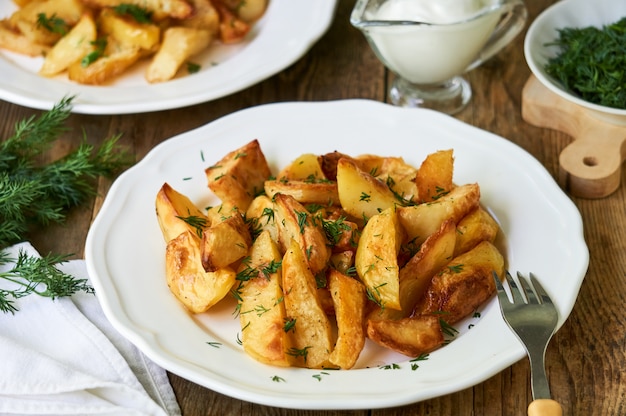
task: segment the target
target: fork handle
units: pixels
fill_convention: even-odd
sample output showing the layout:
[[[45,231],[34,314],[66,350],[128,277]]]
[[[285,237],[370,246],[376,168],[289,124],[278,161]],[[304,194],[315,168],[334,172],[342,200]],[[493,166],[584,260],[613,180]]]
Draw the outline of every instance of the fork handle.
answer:
[[[549,399],[539,399],[532,401],[528,407],[528,416],[562,416],[562,407],[557,401]]]

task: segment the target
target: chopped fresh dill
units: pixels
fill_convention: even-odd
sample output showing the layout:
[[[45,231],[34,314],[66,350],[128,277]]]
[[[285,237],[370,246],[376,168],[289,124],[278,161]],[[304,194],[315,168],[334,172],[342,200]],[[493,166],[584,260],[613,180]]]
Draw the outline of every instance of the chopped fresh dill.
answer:
[[[206,218],[191,215],[183,217],[182,215],[175,217],[183,221],[195,229],[198,237],[202,238],[203,234],[203,230],[207,227],[208,224]]]
[[[562,84],[564,88],[588,102],[615,108],[626,109],[626,54],[623,49],[626,44],[626,17],[622,17],[619,21],[599,28],[590,26],[579,28],[567,27],[558,29],[558,38],[547,45],[560,47],[559,53],[548,61],[545,67],[546,72]]]
[[[190,74],[194,74],[199,72],[201,68],[201,65],[196,63],[191,62],[187,62],[186,67],[187,65],[187,72]]]
[[[145,8],[134,4],[123,3],[113,7],[113,10],[119,15],[126,15],[132,17],[136,22],[141,23],[152,23],[152,12]]]
[[[305,348],[299,349],[295,347],[290,348],[287,352],[288,355],[295,357],[303,357],[304,362],[306,363],[308,354],[308,350],[312,347],[308,346],[307,346]]]
[[[345,232],[349,232],[353,229],[350,225],[345,222],[346,218],[342,216],[335,220],[326,220],[322,219],[322,225],[329,243],[333,246],[337,244],[341,239]]]
[[[45,13],[39,13],[37,16],[37,27],[41,27],[49,31],[49,32],[64,35],[68,32],[70,27],[64,19],[60,18],[55,14],[53,14],[48,18]]]
[[[284,332],[295,331],[296,319],[285,319],[283,328]]]
[[[81,63],[81,67],[87,67],[104,55],[104,52],[107,45],[107,40],[103,38],[99,38],[91,42],[95,49],[84,57],[82,58]]]

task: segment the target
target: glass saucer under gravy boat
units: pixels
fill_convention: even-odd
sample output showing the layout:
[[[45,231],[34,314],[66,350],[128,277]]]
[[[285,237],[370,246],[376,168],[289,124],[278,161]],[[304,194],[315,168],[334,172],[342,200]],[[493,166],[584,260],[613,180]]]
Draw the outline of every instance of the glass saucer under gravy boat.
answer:
[[[428,108],[451,114],[461,111],[470,100],[472,94],[470,85],[462,74],[475,68],[504,48],[524,27],[527,17],[527,10],[522,0],[358,0],[351,14],[350,23],[362,31],[376,55],[396,76],[390,89],[390,98],[392,103],[399,106]]]

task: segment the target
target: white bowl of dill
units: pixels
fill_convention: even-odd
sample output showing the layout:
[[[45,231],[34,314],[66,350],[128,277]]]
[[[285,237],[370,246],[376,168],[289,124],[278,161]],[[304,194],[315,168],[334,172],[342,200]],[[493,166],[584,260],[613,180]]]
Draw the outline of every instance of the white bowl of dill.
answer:
[[[626,125],[626,0],[563,0],[554,4],[542,12],[530,25],[525,39],[524,50],[527,63],[535,77],[547,88],[565,99],[591,110],[595,116],[609,122]]]

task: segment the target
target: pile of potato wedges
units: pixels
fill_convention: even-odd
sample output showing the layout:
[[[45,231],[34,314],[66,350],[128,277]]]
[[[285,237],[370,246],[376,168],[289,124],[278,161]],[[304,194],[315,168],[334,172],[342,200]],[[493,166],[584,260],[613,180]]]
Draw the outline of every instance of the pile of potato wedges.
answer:
[[[253,140],[205,169],[208,188],[222,203],[207,209],[198,209],[190,199],[165,183],[156,196],[156,213],[166,244],[166,276],[169,289],[191,313],[203,313],[227,296],[235,296],[241,327],[241,341],[245,352],[260,362],[278,366],[349,369],[355,366],[367,340],[414,358],[439,348],[447,342],[443,331],[476,311],[495,291],[492,271],[502,275],[505,259],[494,244],[500,227],[480,203],[480,187],[474,183],[458,185],[453,182],[454,162],[453,150],[441,150],[428,155],[418,167],[409,166],[402,158],[373,155],[350,156],[336,151],[323,155],[303,154],[273,176],[258,140]]]

